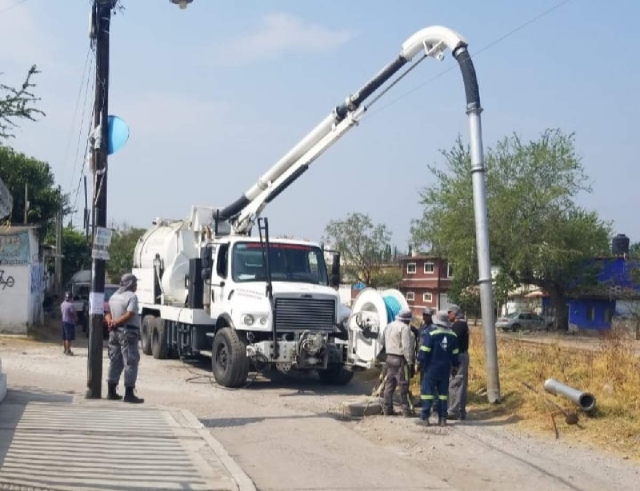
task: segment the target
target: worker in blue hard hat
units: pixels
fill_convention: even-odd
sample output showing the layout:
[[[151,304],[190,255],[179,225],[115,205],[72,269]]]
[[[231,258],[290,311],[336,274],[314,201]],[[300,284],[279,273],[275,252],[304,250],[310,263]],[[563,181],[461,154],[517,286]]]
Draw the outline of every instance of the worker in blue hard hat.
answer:
[[[386,362],[387,372],[384,390],[384,404],[383,411],[385,415],[393,415],[393,397],[396,387],[399,387],[402,413],[405,417],[412,416],[409,401],[409,382],[414,372],[415,348],[415,342],[411,332],[410,326],[413,316],[409,309],[403,309],[397,315],[395,321],[391,322],[384,330],[382,340],[382,346],[386,353]]]
[[[425,334],[430,331],[436,329],[435,325],[433,323],[433,314],[435,314],[435,309],[429,307],[423,308],[422,318],[422,322],[419,328],[411,327],[414,334],[416,343],[416,360],[417,358],[419,349],[422,344],[422,340]],[[419,383],[422,384],[422,371],[415,369],[419,374],[420,378]],[[422,402],[421,400],[420,402],[415,405],[421,406]]]

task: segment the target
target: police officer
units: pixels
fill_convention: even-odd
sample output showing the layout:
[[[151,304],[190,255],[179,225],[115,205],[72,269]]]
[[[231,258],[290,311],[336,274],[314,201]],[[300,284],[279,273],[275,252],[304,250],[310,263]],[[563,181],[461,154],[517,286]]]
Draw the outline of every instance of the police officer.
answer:
[[[386,362],[387,372],[384,390],[384,406],[383,411],[385,415],[393,415],[393,397],[396,387],[399,387],[402,412],[403,416],[408,417],[412,415],[409,405],[408,397],[409,381],[413,377],[414,367],[415,342],[411,332],[410,325],[413,316],[410,310],[404,309],[398,313],[395,321],[389,324],[384,331],[382,342],[383,347],[386,352]]]
[[[440,426],[446,426],[448,392],[449,388],[449,377],[452,367],[459,366],[457,335],[450,329],[447,312],[439,311],[434,317],[434,322],[436,329],[427,332],[423,339],[418,356],[418,361],[420,368],[423,373],[421,387],[422,410],[420,419],[420,423],[429,426],[429,417],[436,394],[438,398],[437,408]]]
[[[461,366],[451,375],[449,386],[450,403],[447,418],[453,420],[459,419],[466,420],[466,409],[468,385],[469,355],[468,356],[469,336],[469,328],[461,310],[457,305],[451,305],[448,310],[448,317],[452,324],[451,329],[456,335],[458,340],[459,352],[458,358]]]
[[[120,287],[109,299],[110,314],[108,321],[110,332],[108,346],[108,353],[110,361],[108,373],[108,394],[107,399],[114,400],[119,400],[123,398],[116,391],[120,377],[124,369],[124,379],[125,391],[124,402],[133,403],[142,403],[145,399],[138,398],[134,393],[138,373],[139,353],[140,321],[138,310],[138,300],[135,293],[137,288],[137,278],[132,274],[126,274],[121,277]]]

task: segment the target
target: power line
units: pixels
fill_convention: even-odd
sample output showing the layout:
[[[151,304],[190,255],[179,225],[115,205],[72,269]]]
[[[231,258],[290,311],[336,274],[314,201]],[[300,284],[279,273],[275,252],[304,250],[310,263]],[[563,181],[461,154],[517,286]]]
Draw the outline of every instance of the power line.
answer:
[[[28,0],[20,0],[15,3],[2,9],[0,9],[0,13],[3,13],[12,9],[26,2]]]
[[[508,38],[548,15],[571,1],[572,0],[563,0],[504,34],[483,47],[470,57],[474,58]],[[455,69],[457,65],[452,66],[413,88],[370,113],[368,119],[403,99]]]
[[[65,150],[63,163],[64,163],[65,170],[68,165],[68,162],[73,130],[82,96],[82,90],[85,85],[85,77],[87,76],[90,60],[91,48],[88,47],[81,81],[79,86],[72,119],[69,129],[67,142]],[[72,170],[72,174],[70,188],[70,193],[73,188],[75,169],[75,165]],[[86,95],[85,97],[85,105],[86,103]]]

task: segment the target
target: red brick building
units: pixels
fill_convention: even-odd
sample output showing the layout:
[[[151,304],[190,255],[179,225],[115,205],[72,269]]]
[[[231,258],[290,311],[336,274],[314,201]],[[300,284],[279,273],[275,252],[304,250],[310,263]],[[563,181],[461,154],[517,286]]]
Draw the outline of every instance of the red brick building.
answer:
[[[453,266],[446,259],[431,255],[418,255],[399,257],[400,266],[402,271],[402,280],[400,286],[400,290],[404,295],[415,316],[421,316],[423,308],[430,307],[439,310],[447,308],[450,304],[447,296],[453,275]]]

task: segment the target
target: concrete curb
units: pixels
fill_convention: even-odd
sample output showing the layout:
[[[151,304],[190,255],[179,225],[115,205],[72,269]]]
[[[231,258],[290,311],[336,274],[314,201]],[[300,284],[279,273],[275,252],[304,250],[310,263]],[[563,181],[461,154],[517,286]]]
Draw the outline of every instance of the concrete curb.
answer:
[[[254,483],[250,478],[233,459],[218,440],[214,438],[210,431],[188,410],[180,409],[182,415],[198,432],[225,467],[237,483],[239,491],[258,491]]]

